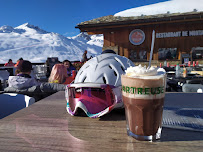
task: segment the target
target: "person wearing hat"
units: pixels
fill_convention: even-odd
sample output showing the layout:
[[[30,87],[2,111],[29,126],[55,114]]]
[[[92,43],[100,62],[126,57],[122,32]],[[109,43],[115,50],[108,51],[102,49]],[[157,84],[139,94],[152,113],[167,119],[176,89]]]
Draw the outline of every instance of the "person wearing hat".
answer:
[[[35,78],[33,78],[30,76],[32,69],[32,65],[30,61],[25,60],[24,59],[20,65],[19,64],[18,70],[19,70],[16,76],[9,76],[8,83],[10,88],[11,87],[18,89],[22,89],[31,87],[35,85],[39,85],[40,83],[35,80]]]

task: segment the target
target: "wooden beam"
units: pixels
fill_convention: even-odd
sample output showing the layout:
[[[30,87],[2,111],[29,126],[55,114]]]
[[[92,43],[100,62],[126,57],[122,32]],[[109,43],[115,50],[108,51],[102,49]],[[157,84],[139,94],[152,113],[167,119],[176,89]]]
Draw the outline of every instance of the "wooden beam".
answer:
[[[102,34],[104,33],[97,31],[93,31],[95,32],[87,32],[89,36],[90,35],[101,34]]]
[[[132,24],[128,24],[116,25],[105,25],[105,26],[101,24],[100,26],[88,27],[89,26],[84,27],[80,27],[78,28],[82,31],[92,32],[95,33],[95,32],[100,33],[102,34],[104,29],[112,29],[124,27],[139,26],[149,25],[164,24],[179,23],[186,22],[199,21],[203,21],[203,18],[199,18],[201,19],[191,19],[185,20],[171,21],[155,22],[145,23],[141,23],[135,24],[137,23]]]
[[[124,48],[124,55],[125,57],[129,58],[129,53],[128,48]]]

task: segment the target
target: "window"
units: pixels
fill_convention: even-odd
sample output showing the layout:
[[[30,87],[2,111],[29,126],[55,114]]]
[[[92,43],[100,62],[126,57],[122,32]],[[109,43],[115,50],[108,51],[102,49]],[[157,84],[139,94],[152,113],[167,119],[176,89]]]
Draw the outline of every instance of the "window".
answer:
[[[160,60],[164,60],[169,59],[170,60],[177,59],[177,48],[159,48],[158,53],[158,59]]]
[[[133,61],[146,61],[147,59],[147,51],[143,50],[135,51],[136,50],[131,50],[130,53],[130,59]]]
[[[203,59],[203,47],[195,47],[197,48],[193,48],[192,51],[192,59],[194,60]]]
[[[134,61],[137,59],[137,52],[135,50],[131,50],[130,53],[130,58],[133,62]]]
[[[139,50],[139,59],[143,60],[147,60],[147,52],[145,50],[141,50],[140,52]]]

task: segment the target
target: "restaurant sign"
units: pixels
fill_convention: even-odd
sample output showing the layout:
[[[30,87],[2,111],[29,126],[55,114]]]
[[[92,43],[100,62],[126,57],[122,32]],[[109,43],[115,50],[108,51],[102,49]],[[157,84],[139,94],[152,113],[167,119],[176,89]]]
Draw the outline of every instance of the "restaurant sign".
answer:
[[[136,29],[132,31],[131,32],[129,36],[129,40],[132,44],[137,45],[139,45],[143,43],[145,39],[145,34],[142,30],[138,29]]]
[[[171,32],[157,33],[156,34],[156,38],[163,38],[178,37],[182,37],[197,36],[202,36],[203,34],[203,30],[194,30],[192,31],[183,31]]]

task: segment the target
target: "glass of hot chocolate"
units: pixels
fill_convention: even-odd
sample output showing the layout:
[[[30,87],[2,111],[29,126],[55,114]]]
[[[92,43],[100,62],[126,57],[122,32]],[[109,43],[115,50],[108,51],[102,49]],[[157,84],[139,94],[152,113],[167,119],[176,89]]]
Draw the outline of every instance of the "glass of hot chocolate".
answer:
[[[166,73],[164,69],[152,67],[148,68],[140,66],[130,67],[126,70],[126,74],[121,76],[122,88],[122,93],[125,110],[127,126],[127,134],[133,137],[138,140],[142,140],[153,141],[158,139],[161,137],[162,121],[162,117],[164,101],[165,94],[166,80]]]

